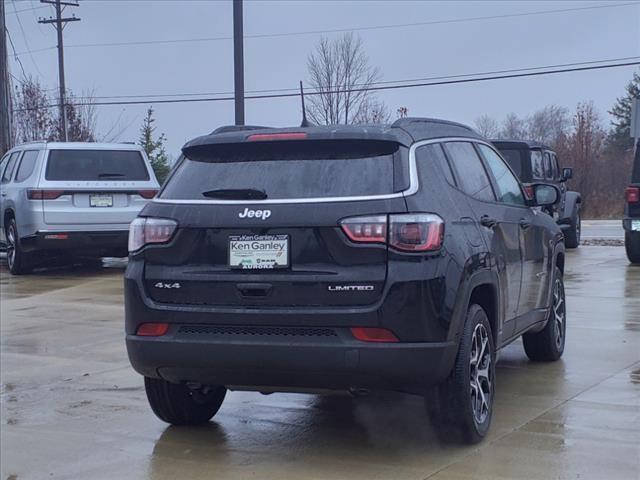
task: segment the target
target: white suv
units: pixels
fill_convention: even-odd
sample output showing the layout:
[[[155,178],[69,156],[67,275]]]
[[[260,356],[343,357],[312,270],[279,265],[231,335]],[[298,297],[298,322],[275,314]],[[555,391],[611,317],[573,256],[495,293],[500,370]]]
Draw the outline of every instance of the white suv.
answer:
[[[159,185],[144,151],[138,146],[130,144],[78,143],[59,143],[33,142],[14,147],[0,161],[0,240],[6,244],[9,269],[14,274],[25,273],[38,263],[54,254],[65,253],[70,256],[126,256],[129,224],[143,207],[159,191]]]

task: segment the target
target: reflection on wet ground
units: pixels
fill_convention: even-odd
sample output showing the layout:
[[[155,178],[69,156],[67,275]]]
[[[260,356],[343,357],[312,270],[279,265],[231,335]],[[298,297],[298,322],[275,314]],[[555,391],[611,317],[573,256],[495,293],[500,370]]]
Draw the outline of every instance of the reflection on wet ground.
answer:
[[[427,420],[420,397],[385,393],[356,399],[346,395],[257,394],[231,391],[214,423],[198,428],[168,427],[155,418],[148,407],[140,377],[129,368],[123,341],[122,260],[99,268],[79,267],[56,269],[14,278],[0,265],[1,418],[0,439],[0,478],[158,479],[193,478],[336,478],[365,479],[388,478],[508,479],[557,478],[632,479],[640,476],[640,268],[627,265],[623,248],[585,247],[569,253],[567,264],[568,328],[567,351],[562,361],[551,364],[529,363],[518,341],[501,351],[497,374],[498,389],[493,426],[489,438],[477,448],[438,444]]]

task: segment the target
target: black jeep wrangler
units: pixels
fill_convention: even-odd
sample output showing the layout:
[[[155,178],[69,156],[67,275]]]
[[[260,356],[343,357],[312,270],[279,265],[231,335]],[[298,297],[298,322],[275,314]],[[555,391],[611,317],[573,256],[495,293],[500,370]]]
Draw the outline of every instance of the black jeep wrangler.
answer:
[[[561,191],[560,200],[555,205],[542,209],[553,217],[562,229],[565,237],[565,244],[567,248],[576,248],[580,245],[581,222],[580,210],[582,202],[582,198],[579,192],[569,191],[566,186],[566,181],[572,177],[572,168],[560,168],[556,153],[550,147],[537,142],[521,140],[492,140],[493,144],[507,161],[525,186],[527,193],[531,195],[529,185],[535,183],[549,183],[555,185]]]
[[[640,140],[636,145],[635,149],[634,166],[633,164],[631,183],[626,189],[625,194],[625,208],[623,222],[623,226],[625,230],[625,244],[627,256],[630,262],[636,264],[640,264]]]

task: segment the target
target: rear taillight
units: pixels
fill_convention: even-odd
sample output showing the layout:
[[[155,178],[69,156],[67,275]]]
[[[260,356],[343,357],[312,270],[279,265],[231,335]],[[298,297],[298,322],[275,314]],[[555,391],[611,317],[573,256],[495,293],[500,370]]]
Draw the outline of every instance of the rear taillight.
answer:
[[[145,199],[151,199],[155,197],[159,190],[155,189],[150,189],[148,190],[141,190],[137,191],[138,195]]]
[[[63,190],[58,190],[36,189],[27,189],[27,195],[28,199],[33,200],[53,200],[58,198],[66,192]]]
[[[640,187],[636,187],[630,186],[625,189],[625,196],[626,202],[631,203],[635,203],[640,202]]]
[[[380,215],[378,216],[373,216],[353,217],[342,220],[340,225],[345,233],[351,241],[359,243],[386,243],[387,237],[387,215]]]
[[[149,244],[158,244],[168,242],[171,238],[177,227],[177,223],[173,220],[157,218],[148,218],[138,217],[130,225],[128,244],[129,252],[134,252]]]
[[[142,323],[138,328],[136,334],[139,336],[163,336],[168,332],[169,328],[169,323]]]
[[[442,244],[444,229],[444,222],[438,215],[425,213],[417,214],[398,214],[347,218],[340,222],[340,226],[351,241],[358,243],[386,243],[391,247],[397,250],[407,252],[425,252],[438,250]]]

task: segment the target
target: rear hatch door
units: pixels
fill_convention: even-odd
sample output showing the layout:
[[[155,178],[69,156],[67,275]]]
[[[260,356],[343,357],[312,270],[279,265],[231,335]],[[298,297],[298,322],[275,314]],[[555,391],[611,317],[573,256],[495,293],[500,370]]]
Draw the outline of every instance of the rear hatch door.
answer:
[[[408,187],[408,164],[406,148],[391,142],[353,141],[341,140],[243,143],[212,150],[208,155],[184,159],[157,200],[145,208],[144,215],[167,217],[177,220],[179,227],[172,241],[167,246],[147,247],[145,254],[145,283],[150,296],[157,302],[204,306],[283,307],[311,306],[326,307],[348,307],[374,304],[382,296],[387,274],[387,248],[385,243],[353,243],[338,224],[343,218],[358,216],[377,216],[406,212],[406,205],[401,191]]]
[[[125,224],[130,223],[158,188],[157,181],[140,151],[134,150],[114,150],[98,149],[76,150],[53,149],[49,151],[43,178],[39,185],[42,189],[50,192],[43,201],[44,222],[51,225],[61,224],[74,225]]]

